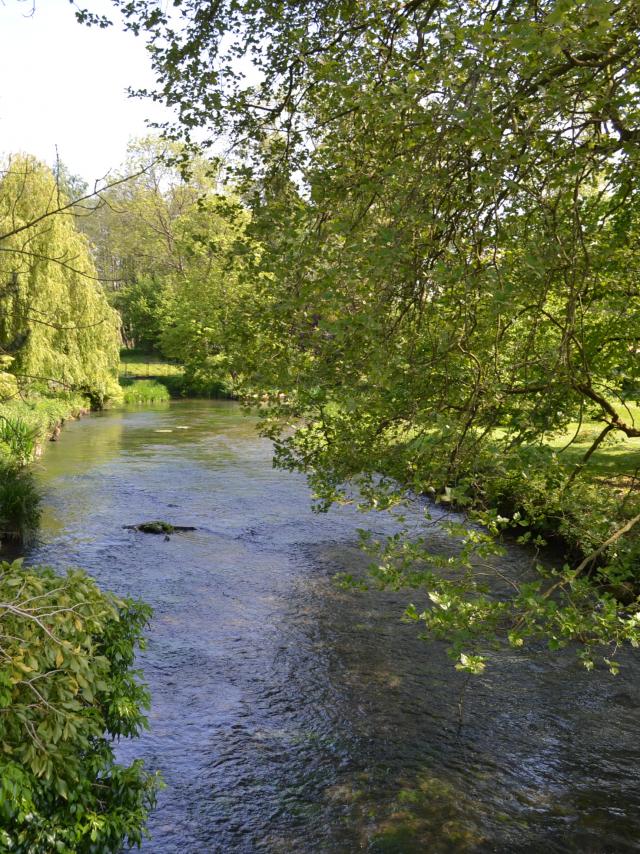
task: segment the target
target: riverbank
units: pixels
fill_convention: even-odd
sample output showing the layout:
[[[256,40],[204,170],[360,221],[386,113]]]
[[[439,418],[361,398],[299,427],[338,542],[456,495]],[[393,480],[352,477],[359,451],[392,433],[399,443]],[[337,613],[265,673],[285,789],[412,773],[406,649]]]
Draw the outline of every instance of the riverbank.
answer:
[[[0,403],[0,455],[14,457],[25,463],[41,455],[44,442],[57,439],[66,421],[78,419],[92,410],[89,398],[79,394],[63,393],[50,397],[39,395]]]
[[[0,546],[8,540],[19,546],[29,541],[38,528],[40,496],[28,465],[42,455],[45,444],[49,441],[56,441],[65,423],[72,420],[76,420],[90,411],[90,401],[82,395],[65,393],[54,396],[37,395],[23,399],[14,399],[0,403]]]
[[[605,424],[586,420],[582,424],[570,423],[562,433],[544,437],[536,444],[505,447],[497,430],[494,443],[483,446],[482,451],[468,461],[459,479],[445,489],[437,483],[426,482],[420,475],[420,459],[429,459],[431,436],[398,440],[397,450],[384,473],[413,488],[431,495],[437,501],[469,512],[496,534],[505,533],[508,539],[542,548],[549,544],[571,567],[581,567],[580,573],[597,578],[597,583],[621,601],[630,603],[640,592],[640,542],[635,528],[640,510],[640,439],[623,437],[615,434],[598,443]],[[636,423],[640,422],[640,407],[629,404],[629,417]]]

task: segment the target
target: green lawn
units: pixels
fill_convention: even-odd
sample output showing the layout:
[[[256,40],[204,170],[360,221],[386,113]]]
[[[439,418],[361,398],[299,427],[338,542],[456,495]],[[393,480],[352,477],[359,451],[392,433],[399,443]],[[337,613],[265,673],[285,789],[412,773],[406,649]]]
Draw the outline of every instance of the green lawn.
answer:
[[[630,476],[640,469],[640,438],[629,439],[617,431],[610,434],[589,460],[588,469],[593,475],[600,477]],[[589,421],[582,424],[576,439],[569,447],[564,448],[579,428],[577,423],[570,424],[565,432],[550,439],[548,444],[560,452],[559,459],[570,468],[579,462],[603,428],[603,423]],[[620,415],[629,423],[640,426],[640,407],[634,404],[628,404],[629,411],[621,410]]]
[[[181,366],[169,363],[157,356],[144,354],[122,350],[120,356],[120,378],[129,379],[136,376],[140,378],[153,377],[181,376],[183,371]]]

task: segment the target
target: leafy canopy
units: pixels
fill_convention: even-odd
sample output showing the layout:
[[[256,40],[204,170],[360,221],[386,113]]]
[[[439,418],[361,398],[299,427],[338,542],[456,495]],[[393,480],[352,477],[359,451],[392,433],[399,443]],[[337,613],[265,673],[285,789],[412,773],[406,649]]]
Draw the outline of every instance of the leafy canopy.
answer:
[[[638,387],[637,181],[640,103],[638,5],[630,0],[432,0],[285,3],[181,0],[168,9],[142,0],[114,1],[129,28],[148,33],[161,98],[178,107],[181,133],[215,142],[221,133],[234,142],[236,179],[252,212],[251,236],[260,244],[245,274],[255,289],[243,347],[229,356],[257,394],[270,396],[268,431],[275,439],[280,463],[305,470],[324,504],[344,498],[344,483],[356,479],[365,502],[379,507],[392,503],[409,487],[476,510],[491,533],[509,526],[527,537],[560,536],[569,546],[567,565],[549,580],[539,566],[498,604],[483,587],[476,567],[492,547],[469,530],[461,558],[445,568],[434,560],[427,541],[408,564],[403,556],[416,545],[402,538],[380,561],[382,583],[420,583],[432,596],[423,620],[456,636],[461,667],[476,668],[475,652],[500,633],[518,647],[525,637],[543,635],[553,647],[580,639],[589,666],[592,645],[634,638],[635,608],[621,613],[615,598],[637,600],[639,501],[631,470],[610,490],[589,479],[589,463],[613,436],[639,437],[628,402]],[[554,434],[588,418],[600,426],[580,465],[570,470],[547,446]],[[425,560],[439,571],[420,574],[417,569]]]

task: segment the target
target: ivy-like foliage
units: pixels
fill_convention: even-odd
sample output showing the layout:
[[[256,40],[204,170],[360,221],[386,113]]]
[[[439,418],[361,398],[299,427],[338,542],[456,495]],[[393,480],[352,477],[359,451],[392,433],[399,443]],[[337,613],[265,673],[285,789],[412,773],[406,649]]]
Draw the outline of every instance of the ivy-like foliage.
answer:
[[[119,852],[125,843],[140,843],[148,811],[154,803],[157,780],[145,772],[138,760],[127,768],[114,762],[113,738],[135,736],[146,723],[142,710],[148,706],[148,694],[132,667],[135,648],[144,645],[142,633],[151,613],[146,606],[102,593],[90,577],[76,570],[62,577],[47,568],[25,567],[19,561],[0,564],[0,849],[13,852],[61,852],[65,854]]]
[[[85,393],[97,404],[118,396],[119,320],[116,312],[109,306],[94,267],[86,238],[78,232],[74,210],[64,208],[69,203],[49,168],[28,155],[9,158],[0,171],[0,355],[12,358],[9,370],[17,379],[21,388],[34,387],[47,391],[66,389]]]

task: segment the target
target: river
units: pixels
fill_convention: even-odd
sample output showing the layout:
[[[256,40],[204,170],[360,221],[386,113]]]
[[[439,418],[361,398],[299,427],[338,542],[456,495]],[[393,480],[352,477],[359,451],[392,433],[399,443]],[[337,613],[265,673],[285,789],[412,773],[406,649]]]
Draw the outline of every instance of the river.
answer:
[[[154,606],[148,649],[138,657],[153,696],[149,732],[117,748],[122,762],[141,756],[149,769],[162,771],[166,784],[150,822],[151,839],[142,847],[146,854],[384,852],[594,852],[640,851],[639,669],[629,654],[621,656],[625,668],[619,676],[586,674],[569,654],[550,658],[542,652],[498,656],[484,674],[473,679],[465,695],[462,726],[458,706],[465,677],[454,670],[442,644],[418,639],[415,627],[401,622],[402,610],[418,593],[342,592],[331,579],[337,571],[361,571],[367,562],[357,548],[357,528],[369,525],[382,532],[393,530],[393,520],[378,514],[365,517],[349,506],[314,515],[304,478],[272,468],[270,443],[255,436],[255,423],[232,402],[175,402],[144,410],[112,410],[70,424],[36,468],[46,496],[41,540],[29,553],[30,562],[83,567],[116,594],[141,598]],[[168,539],[126,530],[122,526],[157,518],[198,529]],[[503,560],[505,572],[516,571],[526,557],[514,547]]]

